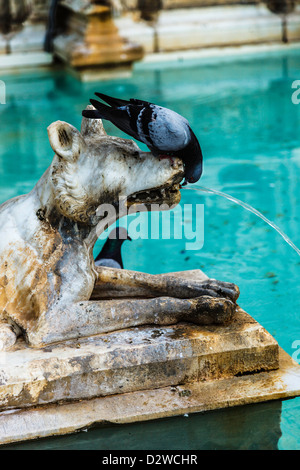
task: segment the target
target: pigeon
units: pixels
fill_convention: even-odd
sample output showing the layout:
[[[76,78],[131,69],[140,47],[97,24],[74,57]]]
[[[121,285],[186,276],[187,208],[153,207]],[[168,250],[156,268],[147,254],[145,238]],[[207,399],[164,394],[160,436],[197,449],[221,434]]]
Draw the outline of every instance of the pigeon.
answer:
[[[113,268],[124,269],[121,253],[121,249],[122,245],[125,240],[132,240],[129,236],[126,229],[122,227],[118,227],[110,232],[109,236],[95,260],[95,266],[104,266]]]
[[[185,169],[185,180],[183,184],[198,182],[202,174],[203,160],[201,148],[197,138],[191,128],[187,119],[172,110],[154,104],[149,102],[136,99],[125,100],[111,97],[101,93],[94,94],[110,105],[109,106],[93,99],[89,100],[96,110],[82,110],[82,115],[87,118],[94,119],[103,119],[111,121],[115,126],[135,139],[147,145],[152,154],[160,158],[168,158],[173,162],[172,157],[178,157],[182,159]]]

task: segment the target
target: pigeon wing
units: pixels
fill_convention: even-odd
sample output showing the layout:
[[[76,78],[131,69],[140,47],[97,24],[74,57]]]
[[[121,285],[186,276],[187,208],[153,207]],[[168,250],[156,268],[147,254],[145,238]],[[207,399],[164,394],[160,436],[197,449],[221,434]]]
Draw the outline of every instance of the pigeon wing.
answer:
[[[148,125],[148,130],[149,138],[152,142],[154,147],[162,151],[171,152],[176,152],[185,148],[188,144],[191,137],[189,124],[187,120],[175,112],[168,109],[152,105],[152,118]]]

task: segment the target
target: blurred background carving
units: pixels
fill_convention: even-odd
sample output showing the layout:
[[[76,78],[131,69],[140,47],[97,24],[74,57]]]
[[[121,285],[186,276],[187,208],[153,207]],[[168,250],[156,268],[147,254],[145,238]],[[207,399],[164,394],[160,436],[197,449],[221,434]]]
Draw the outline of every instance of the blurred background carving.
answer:
[[[109,75],[116,68],[130,71],[133,63],[150,54],[191,50],[200,50],[216,47],[232,47],[244,45],[290,43],[300,41],[300,0],[250,0],[246,2],[242,0],[0,0],[0,69],[14,66],[25,65],[48,65],[57,61],[63,64],[79,78],[84,81],[94,80],[98,78],[97,72],[109,71]]]

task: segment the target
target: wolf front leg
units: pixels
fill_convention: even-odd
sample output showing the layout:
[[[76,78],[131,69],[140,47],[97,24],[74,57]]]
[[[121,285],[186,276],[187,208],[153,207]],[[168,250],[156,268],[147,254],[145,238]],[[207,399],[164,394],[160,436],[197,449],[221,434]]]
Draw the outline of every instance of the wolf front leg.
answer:
[[[239,296],[239,289],[235,284],[207,278],[201,282],[189,279],[177,277],[170,274],[152,275],[147,273],[106,267],[96,267],[97,276],[96,285],[96,292],[99,297],[109,294],[118,295],[118,294],[130,297],[138,295],[146,297],[150,297],[167,296],[184,299],[192,298],[202,296],[221,297],[228,298],[235,303]]]
[[[150,324],[159,325],[171,325],[183,321],[198,324],[223,324],[231,321],[236,309],[236,304],[227,298],[215,298],[207,296],[203,296],[192,299],[180,299],[168,297],[161,297],[150,299],[85,301],[73,304],[59,311],[50,311],[39,322],[35,330],[27,331],[27,340],[32,347],[39,347],[56,342],[104,333],[108,333],[117,330]]]

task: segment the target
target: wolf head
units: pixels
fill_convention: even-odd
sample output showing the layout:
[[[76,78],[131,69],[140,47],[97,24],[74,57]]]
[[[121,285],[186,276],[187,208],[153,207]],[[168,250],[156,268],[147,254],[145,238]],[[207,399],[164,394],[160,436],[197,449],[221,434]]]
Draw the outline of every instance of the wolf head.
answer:
[[[76,221],[93,225],[97,223],[96,212],[98,207],[102,204],[110,204],[117,205],[120,198],[126,199],[127,205],[142,204],[168,204],[174,207],[180,200],[179,183],[184,175],[182,160],[175,159],[173,167],[168,159],[160,160],[149,152],[142,152],[134,141],[106,135],[101,120],[91,120],[83,118],[80,133],[74,126],[62,121],[57,121],[49,126],[48,133],[50,144],[55,154],[50,170],[52,191],[57,210],[64,216]]]

